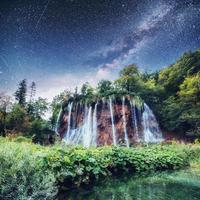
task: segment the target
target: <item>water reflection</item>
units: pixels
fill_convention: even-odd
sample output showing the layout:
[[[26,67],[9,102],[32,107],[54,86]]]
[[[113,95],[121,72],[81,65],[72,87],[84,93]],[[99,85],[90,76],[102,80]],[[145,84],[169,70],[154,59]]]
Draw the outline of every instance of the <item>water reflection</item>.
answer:
[[[60,199],[73,200],[200,200],[200,178],[199,173],[186,171],[177,172],[172,174],[162,174],[153,176],[146,178],[125,177],[116,179],[107,180],[102,183],[97,185],[92,188],[76,190],[70,192],[70,194],[66,194],[63,199],[63,197]]]

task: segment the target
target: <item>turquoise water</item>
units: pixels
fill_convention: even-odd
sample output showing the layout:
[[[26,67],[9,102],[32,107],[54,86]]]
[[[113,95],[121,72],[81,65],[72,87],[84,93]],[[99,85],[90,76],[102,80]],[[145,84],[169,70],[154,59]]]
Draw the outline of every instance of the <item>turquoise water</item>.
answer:
[[[130,175],[125,177],[117,178],[107,179],[100,183],[92,187],[84,188],[86,189],[73,190],[69,193],[65,194],[61,199],[72,200],[200,200],[200,169],[196,170],[189,170],[181,171],[173,173],[163,173],[146,177],[142,177],[138,178]]]

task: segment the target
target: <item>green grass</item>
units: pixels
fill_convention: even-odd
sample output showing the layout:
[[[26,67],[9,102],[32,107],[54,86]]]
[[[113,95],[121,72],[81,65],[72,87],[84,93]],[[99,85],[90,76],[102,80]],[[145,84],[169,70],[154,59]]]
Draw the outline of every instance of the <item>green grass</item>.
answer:
[[[10,141],[4,138],[0,138],[0,199],[53,199],[61,188],[68,189],[73,186],[79,186],[83,184],[87,184],[100,178],[124,172],[135,174],[147,173],[168,170],[180,169],[189,165],[190,160],[200,158],[200,145],[179,145],[175,144],[161,145],[153,145],[134,148],[118,147],[111,147],[107,146],[98,148],[92,148],[86,149],[82,147],[68,147],[62,144],[46,147],[25,142]]]

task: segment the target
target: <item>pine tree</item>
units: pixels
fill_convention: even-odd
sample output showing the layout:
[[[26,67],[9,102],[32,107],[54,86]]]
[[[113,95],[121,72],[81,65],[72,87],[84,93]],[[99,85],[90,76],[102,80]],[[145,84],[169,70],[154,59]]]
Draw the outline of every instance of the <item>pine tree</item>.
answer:
[[[36,93],[36,86],[35,82],[32,82],[30,88],[30,103],[32,101]]]
[[[27,82],[25,78],[24,80],[22,80],[19,84],[18,88],[14,95],[15,97],[15,98],[22,107],[25,107],[26,103],[27,87]]]

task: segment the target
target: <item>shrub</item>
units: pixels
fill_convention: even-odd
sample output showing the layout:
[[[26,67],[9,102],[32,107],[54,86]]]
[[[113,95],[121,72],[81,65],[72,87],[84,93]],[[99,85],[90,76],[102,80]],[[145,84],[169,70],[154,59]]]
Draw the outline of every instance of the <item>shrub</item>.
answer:
[[[1,143],[0,148],[0,189],[1,193],[0,194],[0,198],[5,200],[10,199],[22,200],[28,199],[32,200],[33,199],[53,199],[57,193],[57,189],[55,185],[56,180],[54,174],[49,170],[44,171],[40,168],[37,167],[37,163],[33,154],[33,152],[37,150],[35,146],[35,150],[31,148],[30,149],[31,145],[21,143],[19,144],[12,142],[7,142],[5,143]]]

